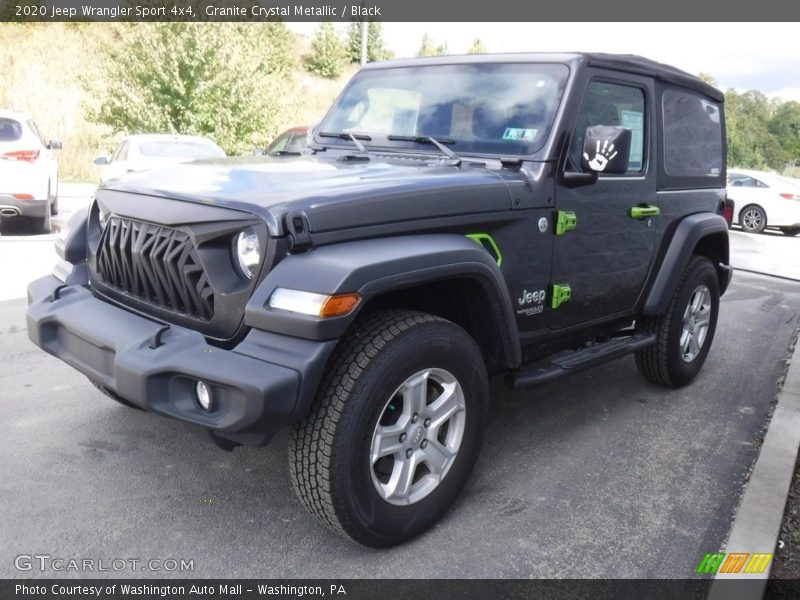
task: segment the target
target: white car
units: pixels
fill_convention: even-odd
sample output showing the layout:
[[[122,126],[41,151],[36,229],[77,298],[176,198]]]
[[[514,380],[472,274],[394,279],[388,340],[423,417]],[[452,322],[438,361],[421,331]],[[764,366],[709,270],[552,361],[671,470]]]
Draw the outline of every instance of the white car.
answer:
[[[101,167],[101,183],[120,177],[128,173],[147,171],[156,168],[201,159],[226,157],[225,153],[218,145],[208,138],[196,136],[164,134],[142,134],[126,136],[110,156],[97,157],[94,162]]]
[[[734,201],[738,212],[733,221],[740,225],[745,232],[760,233],[767,228],[781,230],[785,235],[794,236],[800,233],[800,180],[785,177],[772,173],[735,169],[730,169],[727,178],[727,196]]]
[[[51,150],[61,149],[62,143],[55,140],[45,141],[31,116],[24,113],[0,110],[0,219],[23,217],[32,220],[37,230],[48,233],[51,231],[51,216],[58,211],[57,199],[58,189],[58,163]]]

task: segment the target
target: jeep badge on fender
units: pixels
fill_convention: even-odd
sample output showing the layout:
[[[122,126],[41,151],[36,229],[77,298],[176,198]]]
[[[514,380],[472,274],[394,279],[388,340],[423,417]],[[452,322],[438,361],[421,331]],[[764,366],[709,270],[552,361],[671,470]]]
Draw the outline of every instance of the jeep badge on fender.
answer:
[[[283,427],[291,430],[288,461],[293,486],[305,507],[325,526],[368,546],[385,547],[405,541],[434,525],[464,488],[477,458],[486,425],[490,375],[503,375],[512,389],[528,388],[631,353],[643,377],[668,388],[687,385],[698,374],[712,345],[722,296],[731,280],[727,223],[717,214],[724,205],[726,177],[723,93],[692,75],[641,57],[597,54],[503,54],[487,56],[449,56],[368,64],[355,75],[314,131],[302,155],[198,161],[108,181],[98,188],[92,205],[57,248],[62,260],[52,274],[29,284],[28,333],[35,344],[84,373],[99,390],[121,404],[193,424],[223,448],[265,445]]]

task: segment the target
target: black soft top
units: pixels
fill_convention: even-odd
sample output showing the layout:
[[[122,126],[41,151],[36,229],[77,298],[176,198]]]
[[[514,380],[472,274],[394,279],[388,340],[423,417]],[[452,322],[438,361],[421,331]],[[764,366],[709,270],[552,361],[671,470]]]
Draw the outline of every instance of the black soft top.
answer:
[[[676,68],[641,56],[633,55],[594,53],[509,53],[503,54],[463,55],[419,58],[395,60],[386,62],[369,63],[362,68],[373,69],[420,66],[436,64],[497,63],[530,62],[564,63],[577,67],[583,65],[641,75],[650,76],[662,81],[697,91],[719,102],[724,102],[724,96],[721,91],[695,76]]]

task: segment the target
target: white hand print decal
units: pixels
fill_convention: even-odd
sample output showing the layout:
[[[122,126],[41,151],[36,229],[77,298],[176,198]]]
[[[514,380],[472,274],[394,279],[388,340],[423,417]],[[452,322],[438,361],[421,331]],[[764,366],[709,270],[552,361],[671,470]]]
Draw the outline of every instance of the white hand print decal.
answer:
[[[589,155],[585,151],[583,157],[587,160],[589,165],[592,170],[600,172],[604,171],[609,161],[619,153],[613,149],[615,148],[613,143],[609,145],[608,139],[601,144],[600,139],[596,143],[596,152],[594,158],[590,159]]]

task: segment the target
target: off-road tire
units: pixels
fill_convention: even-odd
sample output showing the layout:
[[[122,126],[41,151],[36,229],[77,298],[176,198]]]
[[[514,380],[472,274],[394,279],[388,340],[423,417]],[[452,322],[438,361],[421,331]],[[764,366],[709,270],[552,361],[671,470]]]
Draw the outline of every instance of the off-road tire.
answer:
[[[648,380],[659,385],[676,388],[690,383],[700,370],[706,358],[713,340],[719,311],[719,283],[714,266],[708,258],[700,256],[692,256],[671,299],[666,313],[660,316],[644,317],[637,320],[637,331],[645,333],[655,333],[657,343],[636,352],[635,357],[637,368]],[[710,292],[710,319],[705,339],[700,350],[691,362],[687,362],[681,357],[680,340],[683,329],[683,317],[692,294],[700,285],[705,285]]]
[[[138,410],[144,410],[139,406],[130,402],[117,394],[112,390],[108,388],[101,383],[91,378],[88,378],[92,385],[108,397],[122,405],[126,406],[126,407]]]
[[[761,206],[753,204],[746,206],[741,210],[739,218],[739,223],[743,231],[751,233],[762,233],[765,229],[767,225],[767,219],[765,211]],[[747,217],[752,213],[752,219]]]
[[[448,321],[428,314],[403,310],[385,310],[372,313],[357,321],[337,347],[309,414],[292,432],[288,449],[289,470],[296,493],[309,512],[327,527],[362,544],[375,547],[392,546],[418,535],[437,521],[454,501],[468,480],[479,451],[488,403],[488,379],[483,357],[476,343],[463,329]],[[428,495],[408,506],[392,505],[379,495],[371,478],[370,445],[373,433],[387,401],[406,378],[420,370],[429,368],[444,368],[455,376],[464,393],[466,421],[460,447],[452,465],[438,485]]]

